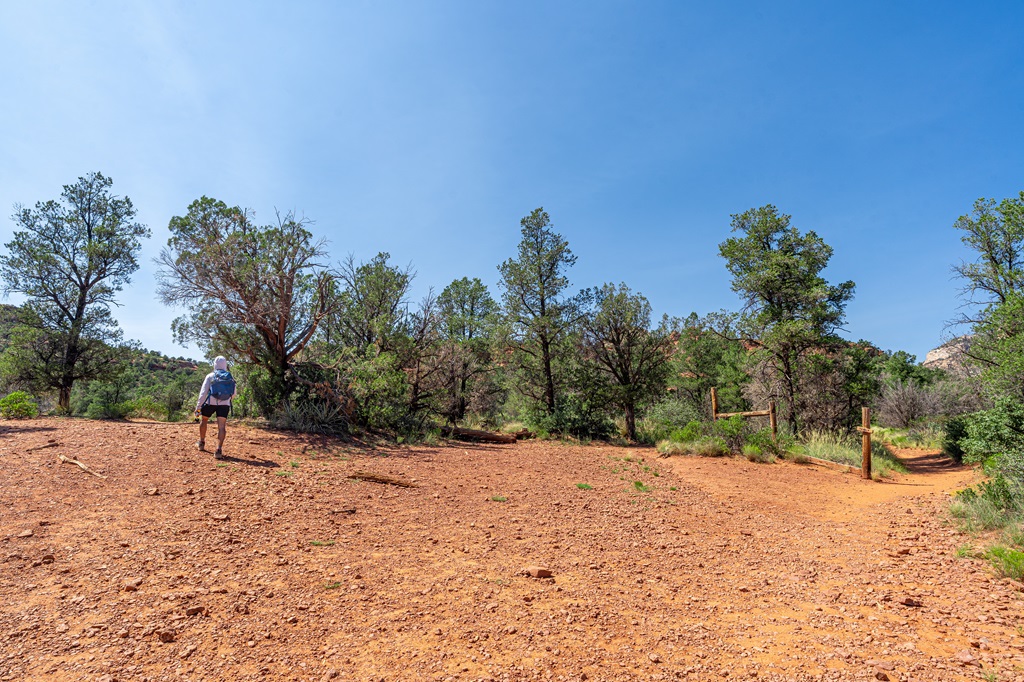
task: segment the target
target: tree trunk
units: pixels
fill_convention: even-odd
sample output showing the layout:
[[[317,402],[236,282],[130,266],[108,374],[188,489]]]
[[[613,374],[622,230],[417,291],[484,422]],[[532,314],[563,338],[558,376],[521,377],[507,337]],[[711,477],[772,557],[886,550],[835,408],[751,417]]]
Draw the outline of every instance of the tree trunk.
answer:
[[[461,421],[465,416],[467,409],[467,401],[465,396],[467,388],[468,380],[465,376],[466,369],[464,365],[463,371],[463,375],[460,379],[459,386],[459,391],[456,411],[457,413],[457,421]]]
[[[555,393],[552,367],[550,351],[550,343],[545,334],[541,336],[542,355],[545,384],[545,398],[548,415],[553,415],[556,406],[555,399]]]
[[[66,415],[70,414],[70,395],[72,387],[70,381],[59,386],[58,409],[58,413]]]
[[[635,407],[631,402],[625,406],[625,418],[627,437],[629,440],[635,442],[637,439],[636,430]]]

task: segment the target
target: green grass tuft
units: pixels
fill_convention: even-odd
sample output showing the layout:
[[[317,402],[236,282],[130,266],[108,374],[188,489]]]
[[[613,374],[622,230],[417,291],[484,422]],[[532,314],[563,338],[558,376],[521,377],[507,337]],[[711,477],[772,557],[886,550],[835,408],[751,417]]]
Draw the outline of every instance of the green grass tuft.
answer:
[[[1024,577],[1024,552],[1000,545],[990,547],[987,553],[987,557],[999,573],[1014,580],[1021,581]]]
[[[594,487],[586,483],[578,483],[577,482],[576,487],[582,490],[590,490]]]

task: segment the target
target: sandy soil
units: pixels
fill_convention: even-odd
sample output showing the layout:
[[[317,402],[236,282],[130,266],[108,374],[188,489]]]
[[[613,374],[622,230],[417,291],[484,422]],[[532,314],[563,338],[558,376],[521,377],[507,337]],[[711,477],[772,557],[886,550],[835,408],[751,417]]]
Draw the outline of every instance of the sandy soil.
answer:
[[[949,493],[975,476],[929,453],[905,451],[913,472],[894,482],[877,483],[831,469],[789,463],[753,464],[741,459],[658,458],[652,449],[525,442],[518,445],[373,448],[239,427],[230,430],[224,463],[195,450],[196,426],[43,419],[0,425],[0,680],[723,680],[1024,680],[1021,585],[995,577],[983,560],[956,557],[956,548],[977,541],[954,530],[944,515]],[[358,471],[409,482],[409,488],[349,478]],[[80,459],[105,480],[58,461],[59,454]],[[552,578],[534,577],[524,571],[530,566],[551,570]]]

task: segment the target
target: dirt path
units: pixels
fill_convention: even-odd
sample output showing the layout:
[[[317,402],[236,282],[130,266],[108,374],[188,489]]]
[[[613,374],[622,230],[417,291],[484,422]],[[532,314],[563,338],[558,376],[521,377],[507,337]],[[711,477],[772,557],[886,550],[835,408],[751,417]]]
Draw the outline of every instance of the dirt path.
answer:
[[[972,480],[970,470],[944,467],[934,456],[904,451],[912,473],[891,483],[874,483],[830,469],[787,463],[760,465],[737,459],[657,458],[651,449],[530,443],[507,446],[399,447],[379,450],[233,427],[223,464],[195,450],[192,425],[127,424],[51,419],[3,424],[0,435],[0,680],[691,680],[749,679],[768,680],[1023,680],[1022,599],[1014,584],[996,579],[981,560],[956,557],[957,548],[971,541],[945,522],[947,492]],[[395,477],[416,485],[406,488],[346,478],[357,471]],[[56,462],[59,453],[79,458],[107,479]],[[553,578],[533,578],[522,571],[531,564],[552,570]],[[30,451],[52,438],[60,446]]]

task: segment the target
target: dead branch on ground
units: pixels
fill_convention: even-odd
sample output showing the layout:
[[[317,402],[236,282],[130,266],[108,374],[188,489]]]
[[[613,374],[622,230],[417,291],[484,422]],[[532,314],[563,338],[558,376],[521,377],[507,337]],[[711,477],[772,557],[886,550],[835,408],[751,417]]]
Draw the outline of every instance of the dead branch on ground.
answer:
[[[357,471],[347,476],[347,478],[352,479],[384,484],[394,485],[399,487],[412,488],[418,487],[418,485],[404,480],[384,475],[376,474],[368,472]]]
[[[75,459],[67,457],[63,455],[59,455],[58,458],[61,463],[68,463],[76,465],[84,471],[95,476],[105,480],[107,477],[92,470],[85,464]]]

